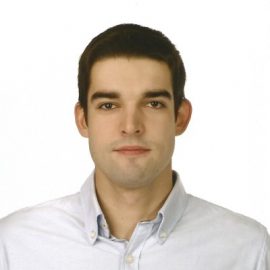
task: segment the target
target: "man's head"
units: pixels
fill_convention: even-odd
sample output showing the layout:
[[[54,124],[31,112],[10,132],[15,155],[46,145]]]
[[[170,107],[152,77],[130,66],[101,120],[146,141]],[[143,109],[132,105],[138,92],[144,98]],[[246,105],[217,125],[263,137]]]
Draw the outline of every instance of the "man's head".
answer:
[[[76,123],[81,135],[88,138],[90,152],[95,165],[95,172],[98,179],[108,179],[107,183],[114,184],[127,188],[134,188],[151,187],[157,178],[170,181],[171,167],[171,160],[174,148],[175,136],[183,133],[189,121],[191,113],[191,106],[188,100],[183,98],[183,91],[185,76],[183,64],[175,47],[159,32],[136,25],[120,25],[106,31],[92,41],[88,46],[80,59],[79,82],[80,99],[75,108]]]
[[[170,69],[173,91],[175,116],[184,96],[184,87],[186,76],[184,65],[178,51],[168,38],[158,31],[142,26],[134,24],[121,24],[108,29],[97,36],[91,41],[84,51],[80,59],[79,66],[78,82],[79,90],[79,102],[86,113],[87,112],[88,102],[87,103],[91,79],[90,75],[93,65],[98,61],[106,58],[123,56],[128,57],[148,58],[157,60],[166,63]]]

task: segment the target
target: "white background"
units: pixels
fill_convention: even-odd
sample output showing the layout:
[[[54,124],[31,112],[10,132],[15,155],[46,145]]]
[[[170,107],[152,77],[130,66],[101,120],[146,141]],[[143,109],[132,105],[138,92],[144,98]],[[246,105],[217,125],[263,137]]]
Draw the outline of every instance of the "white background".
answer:
[[[270,2],[266,0],[231,0],[143,1],[79,1],[10,1],[0,2],[0,168],[0,217],[17,209],[62,196],[77,192],[93,167],[88,151],[87,140],[81,138],[76,129],[73,117],[73,107],[77,99],[77,67],[79,57],[85,47],[93,37],[110,26],[120,23],[131,22],[142,24],[163,31],[176,45],[181,52],[187,71],[186,95],[193,103],[193,115],[189,128],[183,136],[177,138],[177,144],[173,161],[175,169],[179,171],[186,190],[190,193],[254,218],[270,228],[270,165],[270,105]]]

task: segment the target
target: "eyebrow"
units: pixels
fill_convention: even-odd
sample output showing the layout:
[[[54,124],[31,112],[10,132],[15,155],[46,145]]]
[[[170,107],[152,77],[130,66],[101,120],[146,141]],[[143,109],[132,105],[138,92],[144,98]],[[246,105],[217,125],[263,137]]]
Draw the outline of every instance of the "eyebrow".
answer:
[[[172,95],[171,94],[168,90],[162,89],[160,90],[149,90],[142,94],[143,98],[152,98],[163,97],[167,98],[171,100],[172,99]],[[93,103],[93,101],[101,98],[116,99],[120,98],[120,94],[118,92],[112,91],[106,92],[108,91],[97,91],[91,96],[91,100]]]
[[[144,93],[143,97],[146,98],[164,97],[170,99],[172,99],[172,97],[171,93],[167,90],[163,89],[165,90],[151,90]]]
[[[91,97],[91,100],[92,102],[97,99],[103,98],[114,99],[120,98],[120,94],[117,92],[112,91],[108,92],[102,91],[97,91],[99,92],[95,92]]]

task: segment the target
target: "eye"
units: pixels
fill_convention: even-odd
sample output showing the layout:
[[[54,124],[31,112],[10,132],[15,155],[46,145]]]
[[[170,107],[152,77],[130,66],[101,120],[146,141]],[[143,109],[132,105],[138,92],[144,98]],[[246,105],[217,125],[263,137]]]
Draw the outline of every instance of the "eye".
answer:
[[[115,105],[111,103],[105,103],[103,104],[102,104],[97,108],[101,109],[106,110],[111,110],[116,108],[116,105]]]
[[[153,107],[151,108],[159,109],[164,107],[166,106],[162,103],[158,101],[152,101],[148,103],[148,107]]]

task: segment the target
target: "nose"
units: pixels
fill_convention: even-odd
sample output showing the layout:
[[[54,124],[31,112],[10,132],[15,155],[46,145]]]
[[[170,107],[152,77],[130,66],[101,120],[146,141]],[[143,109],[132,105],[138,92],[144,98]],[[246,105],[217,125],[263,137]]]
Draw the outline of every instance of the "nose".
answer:
[[[123,112],[121,124],[121,133],[124,135],[139,135],[143,133],[144,132],[144,128],[142,112],[141,112],[138,110],[130,108],[128,108]]]

